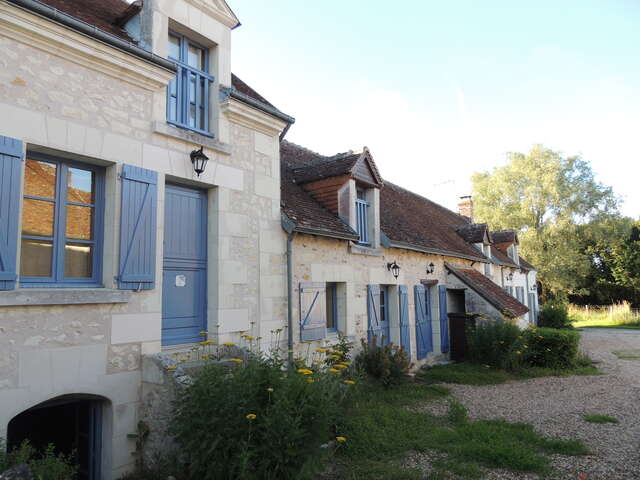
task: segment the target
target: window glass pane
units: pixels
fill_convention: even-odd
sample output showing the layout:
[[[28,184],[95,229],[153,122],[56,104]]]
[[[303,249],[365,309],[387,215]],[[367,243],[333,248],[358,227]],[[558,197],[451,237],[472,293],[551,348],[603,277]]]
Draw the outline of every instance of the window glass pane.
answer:
[[[201,77],[199,87],[199,100],[200,98],[199,106],[199,115],[198,122],[199,122],[198,126],[201,130],[205,128],[205,111],[206,113],[205,106],[205,91],[206,85],[205,80]]]
[[[44,236],[49,237],[53,236],[54,224],[54,203],[50,202],[30,199],[24,199],[22,219],[22,231],[23,235],[27,235]]]
[[[27,159],[25,171],[25,188],[24,186],[25,195],[36,196],[46,198],[55,199],[56,176],[57,164]]]
[[[168,55],[169,57],[177,60],[181,60],[180,55],[180,38],[173,35],[169,35]]]
[[[52,277],[51,271],[53,251],[53,241],[26,239],[23,238],[21,242],[21,265],[20,272],[21,276],[30,277]]]
[[[329,329],[336,329],[335,306],[336,295],[335,294],[335,284],[326,284],[326,290],[325,294],[326,298],[326,327]]]
[[[94,184],[95,180],[93,171],[79,169],[69,167],[67,175],[67,197],[68,201],[92,204],[94,203]]]
[[[65,243],[65,250],[64,276],[68,278],[92,278],[92,264],[93,246],[91,245],[75,243]]]
[[[192,67],[199,69],[199,70],[203,70],[204,66],[204,52],[202,49],[195,46],[189,43],[188,51],[188,55],[187,64]]]
[[[91,207],[86,207],[71,205],[67,205],[66,232],[66,237],[76,239],[89,240],[93,239],[93,217],[94,209]]]

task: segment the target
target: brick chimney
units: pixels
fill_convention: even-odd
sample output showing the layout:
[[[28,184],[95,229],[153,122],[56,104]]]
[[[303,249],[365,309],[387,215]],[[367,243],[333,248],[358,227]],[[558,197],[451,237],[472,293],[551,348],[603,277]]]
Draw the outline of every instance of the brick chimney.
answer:
[[[468,217],[473,222],[473,212],[474,214],[472,196],[468,195],[469,196],[464,196],[460,197],[460,200],[458,204],[458,213],[463,216]]]

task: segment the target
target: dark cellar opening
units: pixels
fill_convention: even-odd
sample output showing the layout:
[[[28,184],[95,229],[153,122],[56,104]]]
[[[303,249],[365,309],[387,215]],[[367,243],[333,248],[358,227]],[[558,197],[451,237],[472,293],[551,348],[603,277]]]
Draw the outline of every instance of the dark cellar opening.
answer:
[[[100,480],[101,467],[102,409],[104,401],[95,397],[84,395],[71,395],[61,397],[42,403],[23,412],[13,418],[8,425],[7,444],[8,451],[18,448],[27,439],[39,452],[44,451],[49,444],[54,444],[56,454],[73,455],[78,466],[77,480]]]

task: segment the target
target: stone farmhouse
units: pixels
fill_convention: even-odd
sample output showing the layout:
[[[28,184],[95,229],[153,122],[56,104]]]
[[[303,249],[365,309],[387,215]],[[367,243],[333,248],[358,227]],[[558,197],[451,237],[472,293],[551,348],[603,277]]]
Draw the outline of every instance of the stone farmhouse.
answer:
[[[267,350],[274,330],[287,332],[281,346],[301,354],[309,344],[331,344],[340,332],[355,342],[374,338],[404,346],[416,365],[446,359],[455,345],[456,328],[467,313],[481,313],[492,318],[510,317],[523,327],[537,320],[536,270],[519,256],[515,231],[490,231],[487,225],[472,223],[472,200],[464,199],[458,214],[383,179],[369,150],[324,156],[283,139],[294,121],[231,72],[231,33],[240,23],[225,0],[0,0],[0,350],[0,437],[12,448],[28,437],[36,446],[53,442],[63,451],[79,450],[80,479],[116,479],[134,466],[138,423],[167,374],[147,359],[176,355],[203,340],[203,331],[219,342],[237,342],[243,332],[251,332]]]

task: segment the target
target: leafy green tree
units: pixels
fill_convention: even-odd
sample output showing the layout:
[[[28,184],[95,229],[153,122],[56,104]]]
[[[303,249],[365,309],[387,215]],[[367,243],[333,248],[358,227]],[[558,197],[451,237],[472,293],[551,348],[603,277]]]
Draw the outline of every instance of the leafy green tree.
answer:
[[[589,163],[576,156],[565,157],[559,152],[553,151],[540,145],[534,145],[528,154],[518,153],[507,153],[507,163],[488,172],[473,174],[472,179],[474,202],[474,221],[487,222],[492,229],[518,229],[522,256],[536,266],[543,289],[542,298],[565,297],[570,294],[587,293],[581,280],[591,271],[591,257],[584,251],[580,234],[583,226],[618,214],[618,200],[611,188],[600,183],[596,179]]]

